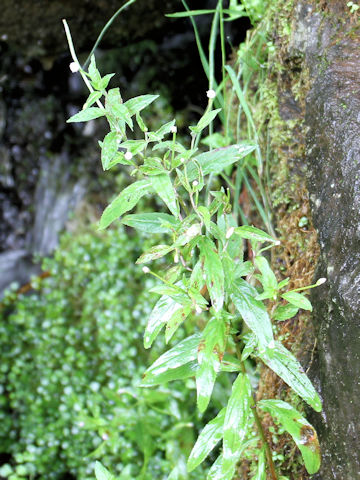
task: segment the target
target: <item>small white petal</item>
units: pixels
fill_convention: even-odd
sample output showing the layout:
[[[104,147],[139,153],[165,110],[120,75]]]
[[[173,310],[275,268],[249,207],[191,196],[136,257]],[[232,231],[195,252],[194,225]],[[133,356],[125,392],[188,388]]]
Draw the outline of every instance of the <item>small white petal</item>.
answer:
[[[127,160],[131,160],[133,157],[132,153],[129,151],[127,151],[124,156],[125,156],[126,161]]]
[[[107,439],[109,438],[108,434],[104,433],[101,437],[103,441],[109,440]]]
[[[216,94],[216,92],[212,89],[211,89],[207,91],[206,94],[209,99],[211,99],[215,98]]]
[[[175,125],[171,127],[170,132],[173,133],[177,133],[177,128]]]
[[[174,257],[174,263],[177,263],[175,264],[179,263],[179,256],[177,252]]]
[[[180,162],[183,163],[185,162],[185,159],[184,158],[180,158]]]
[[[82,421],[78,423],[78,426],[81,428],[85,426],[85,423]]]
[[[323,277],[323,278],[318,279],[316,283],[316,285],[320,286],[320,285],[324,284],[327,280],[327,279]]]
[[[277,240],[275,243],[276,247],[277,246],[281,244],[280,240]]]
[[[70,70],[74,73],[78,72],[80,68],[78,63],[76,62],[71,62],[69,66]]]
[[[198,186],[199,182],[196,180],[195,179],[192,183],[193,187],[194,187]]]
[[[145,265],[142,269],[143,273],[147,274],[150,273],[150,269],[146,266]]]

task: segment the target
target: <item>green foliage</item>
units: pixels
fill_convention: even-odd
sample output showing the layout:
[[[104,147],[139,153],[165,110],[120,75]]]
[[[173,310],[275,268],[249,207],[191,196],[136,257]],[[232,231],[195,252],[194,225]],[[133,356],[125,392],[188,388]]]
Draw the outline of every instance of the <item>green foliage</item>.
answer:
[[[149,347],[165,325],[165,338],[168,339],[184,320],[188,336],[159,357],[144,373],[142,387],[165,385],[170,381],[196,378],[198,406],[201,413],[208,407],[225,354],[233,358],[231,371],[238,372],[226,405],[223,423],[218,417],[203,430],[189,458],[188,470],[192,471],[209,453],[222,437],[223,450],[208,473],[207,479],[232,480],[240,456],[246,449],[249,441],[262,441],[265,450],[269,448],[262,430],[259,408],[252,397],[252,373],[248,359],[264,362],[276,373],[304,400],[317,411],[321,410],[320,398],[295,357],[280,342],[275,341],[271,319],[272,312],[283,306],[283,299],[296,308],[311,309],[310,302],[297,291],[284,292],[288,279],[278,283],[263,252],[279,242],[271,235],[248,225],[238,226],[236,217],[232,216],[228,191],[208,192],[205,188],[208,174],[221,174],[225,168],[259,149],[255,139],[203,153],[197,148],[204,130],[210,127],[218,110],[212,110],[214,95],[211,91],[207,109],[195,127],[190,127],[191,142],[188,148],[177,143],[175,122],[163,126],[156,132],[144,132],[144,140],[138,140],[142,146],[134,156],[127,150],[126,155],[134,161],[128,170],[137,180],[120,193],[119,197],[106,209],[100,221],[102,229],[137,205],[143,188],[149,194],[163,201],[173,216],[173,222],[167,222],[169,230],[165,235],[166,243],[156,244],[139,257],[138,263],[150,262],[164,256],[175,269],[170,277],[160,270],[155,276],[161,283],[152,290],[162,295],[152,310],[145,331],[144,346]],[[133,99],[130,110],[123,102],[117,89],[116,100],[109,102],[113,90],[100,89],[106,105],[99,104],[110,124],[110,133],[117,136],[119,149],[125,150],[128,141],[128,129],[133,130],[133,117],[141,104],[139,99]],[[298,431],[289,429],[288,417],[299,423],[302,417],[293,407],[289,407],[290,414],[285,416],[286,404],[260,404],[267,411],[284,424],[299,445]],[[319,466],[317,437],[311,436],[309,449],[301,449],[308,472],[314,472]],[[93,88],[98,90],[95,80],[101,78],[92,56],[89,71],[81,74],[87,76]],[[248,262],[243,259],[243,238],[250,242],[252,254]],[[260,478],[264,477],[264,456],[262,451],[256,475]],[[267,457],[268,466],[274,478],[275,468],[270,453]],[[178,465],[167,478],[179,478]],[[147,168],[156,154],[156,170]],[[163,142],[164,136],[172,132],[172,141]],[[142,223],[133,222],[133,226],[144,230]],[[269,298],[276,308],[268,309]],[[220,1],[214,17],[215,19],[221,7]],[[144,273],[152,273],[148,267],[144,267]],[[254,423],[258,430],[254,437]],[[108,147],[102,143],[102,151]],[[228,70],[234,80],[234,73]],[[224,364],[225,371],[229,364]]]
[[[161,342],[150,355],[143,349],[142,332],[151,310],[152,296],[149,291],[156,283],[150,278],[144,278],[140,267],[133,265],[145,244],[138,236],[133,235],[130,240],[121,227],[103,232],[90,231],[75,237],[68,235],[63,238],[54,259],[45,260],[44,268],[52,274],[33,295],[19,298],[13,308],[9,297],[7,311],[0,324],[1,352],[1,394],[0,431],[1,453],[10,455],[9,463],[1,467],[0,475],[11,480],[22,478],[59,479],[67,473],[79,480],[93,479],[93,460],[99,457],[119,478],[144,479],[162,478],[180,461],[184,462],[194,440],[193,423],[197,423],[190,399],[194,397],[194,388],[188,389],[180,382],[170,390],[166,387],[153,391],[138,388],[146,363],[161,352]],[[98,478],[109,480],[103,470],[98,466],[96,472]]]

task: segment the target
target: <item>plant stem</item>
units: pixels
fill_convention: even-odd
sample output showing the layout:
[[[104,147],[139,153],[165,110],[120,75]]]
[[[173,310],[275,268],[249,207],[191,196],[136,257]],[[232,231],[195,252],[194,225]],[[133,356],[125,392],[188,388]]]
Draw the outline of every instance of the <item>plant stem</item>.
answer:
[[[255,399],[251,396],[251,407],[254,417],[257,428],[263,444],[264,445],[269,467],[272,480],[278,480],[278,479],[273,461],[271,451],[268,443],[266,439],[264,431],[262,426],[261,421],[256,408],[256,403]],[[239,346],[239,341],[236,335],[232,335],[235,342],[236,348],[237,357],[241,362],[241,369],[243,374],[245,375],[247,374],[244,362],[241,359],[241,352]]]

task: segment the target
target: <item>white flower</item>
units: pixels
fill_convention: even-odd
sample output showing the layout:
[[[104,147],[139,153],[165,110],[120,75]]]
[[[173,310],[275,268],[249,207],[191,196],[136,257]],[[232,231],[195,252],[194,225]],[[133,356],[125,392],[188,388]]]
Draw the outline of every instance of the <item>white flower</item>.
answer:
[[[103,441],[109,440],[108,439],[109,437],[107,433],[103,433],[101,437]]]
[[[327,281],[327,279],[323,277],[323,278],[318,279],[316,283],[317,286],[319,286],[323,284]]]
[[[175,253],[174,258],[174,262],[175,264],[179,263],[179,257],[178,253]]]
[[[69,66],[69,67],[71,71],[71,72],[75,73],[79,71],[80,67],[78,63],[76,62],[71,62]]]
[[[85,423],[82,421],[81,420],[78,424],[79,427],[81,428],[85,426]]]
[[[146,266],[145,265],[142,269],[143,273],[147,274],[150,273],[150,269]]]
[[[193,187],[194,187],[198,186],[199,182],[196,180],[195,179],[192,183]]]
[[[185,162],[185,160],[182,156],[182,158],[180,158],[180,162],[183,163]]]
[[[229,239],[233,234],[235,229],[234,227],[230,227],[227,232],[226,235],[226,239]]]
[[[273,244],[277,246],[281,244],[280,240],[278,240]]]
[[[175,125],[171,127],[170,132],[174,134],[175,133],[177,133],[177,128]]]
[[[216,94],[216,92],[212,89],[211,89],[207,91],[206,94],[209,99],[211,99],[215,98]]]
[[[125,156],[126,161],[127,160],[131,160],[133,156],[131,152],[129,151],[127,151],[124,156]]]

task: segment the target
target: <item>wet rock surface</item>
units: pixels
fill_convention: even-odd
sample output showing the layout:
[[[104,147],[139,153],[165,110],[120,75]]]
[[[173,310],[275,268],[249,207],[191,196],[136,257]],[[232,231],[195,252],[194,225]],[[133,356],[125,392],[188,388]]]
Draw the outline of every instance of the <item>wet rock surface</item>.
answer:
[[[360,299],[360,88],[359,80],[360,64],[360,33],[344,2],[335,2],[323,12],[316,12],[311,3],[299,1],[292,48],[302,53],[310,73],[311,87],[306,104],[308,186],[314,224],[318,231],[321,254],[317,270],[317,277],[327,277],[327,283],[313,292],[312,300],[314,307],[313,317],[317,333],[318,356],[310,372],[320,391],[324,402],[323,414],[312,419],[319,432],[323,454],[322,472],[316,477],[323,480],[353,480],[360,477],[360,431],[358,422],[360,411],[360,317],[359,313]]]

